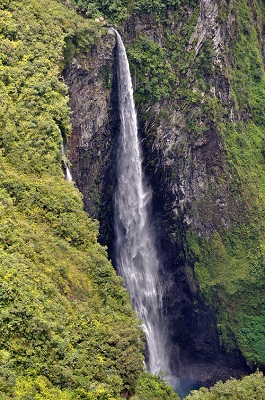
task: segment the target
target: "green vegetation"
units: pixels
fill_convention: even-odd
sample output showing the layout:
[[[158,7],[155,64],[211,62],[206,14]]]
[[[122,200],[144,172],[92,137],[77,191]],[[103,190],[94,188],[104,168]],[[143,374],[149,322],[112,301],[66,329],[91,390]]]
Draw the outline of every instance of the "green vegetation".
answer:
[[[213,306],[216,311],[221,339],[228,349],[239,348],[251,366],[262,366],[265,362],[264,344],[265,303],[263,298],[265,277],[264,272],[265,243],[264,238],[264,218],[265,180],[264,167],[265,161],[263,152],[265,127],[264,114],[265,86],[265,77],[260,48],[260,38],[262,22],[264,18],[264,7],[255,1],[256,22],[252,24],[248,22],[253,19],[253,11],[245,0],[233,4],[233,11],[236,15],[235,34],[231,39],[229,56],[231,61],[231,67],[229,71],[235,118],[233,122],[228,121],[224,109],[219,105],[213,103],[216,127],[225,148],[226,158],[233,177],[229,184],[231,194],[237,202],[237,209],[230,211],[233,223],[227,232],[221,230],[212,237],[206,240],[189,234],[187,240],[194,257],[197,261],[195,265],[195,272],[202,292],[207,302]]]
[[[145,35],[139,35],[128,49],[133,76],[137,82],[136,98],[139,104],[151,104],[170,99],[176,102],[186,118],[185,128],[190,136],[198,137],[213,120],[222,140],[233,181],[230,188],[243,212],[235,212],[231,230],[217,232],[209,239],[200,238],[189,232],[186,239],[191,259],[196,260],[195,273],[205,300],[215,308],[221,337],[228,349],[239,348],[252,366],[265,364],[264,340],[265,312],[264,287],[265,278],[264,207],[265,186],[264,167],[264,118],[265,78],[259,43],[265,7],[255,0],[256,22],[252,25],[253,16],[247,1],[233,2],[236,19],[235,36],[231,44],[229,75],[236,119],[227,123],[227,113],[210,91],[214,72],[212,42],[207,39],[197,55],[188,46],[198,15],[198,1],[173,0],[169,2],[144,0],[92,2],[77,0],[68,8],[58,1],[30,0],[2,0],[0,7],[0,225],[0,392],[3,399],[113,400],[128,396],[136,400],[177,399],[177,395],[161,380],[143,372],[143,335],[129,304],[127,295],[107,258],[106,250],[97,243],[98,225],[84,213],[81,196],[73,185],[65,182],[61,168],[61,142],[70,134],[70,126],[67,89],[59,75],[77,52],[89,53],[91,47],[104,31],[99,23],[79,17],[73,9],[75,5],[90,17],[103,16],[119,24],[131,15],[150,14],[154,24],[163,23],[163,47]],[[212,389],[203,389],[190,395],[187,399],[228,399],[261,398],[265,380],[259,372],[237,383],[234,379],[225,384],[219,383]],[[168,102],[159,117],[170,118],[170,102]],[[184,3],[189,3],[188,17],[184,19]],[[105,84],[109,85],[109,70],[104,72]],[[219,19],[224,22],[228,14],[225,10]]]
[[[187,51],[188,42],[197,20],[199,7],[191,3],[191,13],[188,19],[186,17],[185,12],[180,5],[168,5],[173,18],[168,18],[166,9],[159,16],[159,20],[155,18],[153,13],[151,18],[153,29],[159,31],[163,23],[163,45],[154,42],[154,40],[144,34],[137,36],[128,49],[128,54],[132,75],[137,83],[135,94],[135,98],[140,108],[146,103],[150,104],[167,99],[174,100],[184,107],[187,98],[196,97],[187,83],[191,81],[193,77],[186,75],[194,61],[194,51]],[[197,95],[196,102],[202,99]],[[179,28],[173,30],[172,25]],[[204,54],[202,49],[201,54]]]
[[[143,36],[138,40],[137,40],[133,46],[129,48],[128,55],[130,62],[132,76],[136,76],[139,82],[135,96],[136,101],[141,102],[145,102],[147,98],[149,102],[154,102],[173,96],[174,91],[175,77],[167,60],[166,53],[160,46],[152,41],[147,36]]]
[[[235,379],[231,379],[224,383],[219,382],[213,387],[209,389],[202,388],[198,391],[194,391],[184,399],[188,400],[241,400],[248,400],[252,399],[259,400],[263,400],[265,391],[265,381],[264,377],[261,372],[257,372],[249,376],[245,377],[239,381]]]
[[[121,23],[131,16],[140,15],[143,13],[148,14],[152,13],[153,16],[162,16],[166,10],[170,8],[180,8],[188,3],[191,6],[197,4],[197,0],[124,0],[126,1],[118,0],[103,0],[105,1],[95,0],[91,1],[85,0],[70,0],[65,2],[71,7],[76,7],[80,11],[86,14],[90,18],[96,18],[100,16],[103,16],[108,19],[110,23]]]
[[[168,386],[165,382],[161,382],[160,378],[153,376],[149,374],[145,374],[139,379],[138,384],[135,395],[131,400],[153,400],[157,399],[162,400],[166,400],[170,399],[175,400],[179,400],[179,396],[175,393],[172,388]]]
[[[89,399],[120,399],[121,395],[133,394],[138,386],[138,379],[147,379],[143,373],[143,335],[138,327],[139,323],[131,309],[127,295],[107,258],[106,250],[97,243],[98,230],[97,223],[91,220],[83,210],[82,200],[78,191],[64,179],[61,167],[61,136],[67,137],[70,130],[67,90],[59,75],[65,64],[79,51],[86,53],[102,32],[98,24],[81,18],[56,1],[33,0],[19,1],[8,0],[1,3],[0,10],[0,110],[1,142],[0,165],[0,287],[0,399]],[[163,392],[164,383],[157,383],[157,388]]]

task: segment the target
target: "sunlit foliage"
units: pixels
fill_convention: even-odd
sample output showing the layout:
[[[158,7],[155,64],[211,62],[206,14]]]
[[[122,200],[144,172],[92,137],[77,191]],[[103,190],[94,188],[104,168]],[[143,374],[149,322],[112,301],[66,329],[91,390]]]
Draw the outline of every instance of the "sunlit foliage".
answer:
[[[97,243],[97,223],[91,220],[84,211],[81,196],[73,185],[65,181],[61,165],[61,148],[62,136],[67,137],[70,127],[67,89],[59,74],[67,61],[77,51],[88,52],[96,37],[101,35],[100,27],[90,21],[86,21],[56,1],[1,1],[0,12],[0,127],[0,221],[0,384],[1,398],[31,399],[77,399],[120,398],[120,392],[130,393],[134,391],[137,379],[143,368],[142,333],[137,327],[138,323],[131,309],[127,295],[107,258],[106,250]]]
[[[186,397],[186,400],[248,400],[252,399],[259,400],[263,400],[265,391],[265,378],[261,372],[257,372],[249,376],[245,377],[241,380],[232,379],[225,382],[226,383],[219,382],[213,387],[209,389],[202,388],[198,391],[193,391],[190,395]]]

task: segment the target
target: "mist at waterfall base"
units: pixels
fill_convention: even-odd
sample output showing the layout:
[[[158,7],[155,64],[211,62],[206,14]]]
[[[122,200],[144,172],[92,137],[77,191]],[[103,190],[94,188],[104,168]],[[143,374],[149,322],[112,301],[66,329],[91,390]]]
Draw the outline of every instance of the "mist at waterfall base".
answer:
[[[114,204],[115,262],[118,273],[124,278],[125,286],[129,292],[133,308],[142,322],[142,326],[146,335],[147,345],[146,363],[149,371],[154,375],[162,375],[166,380],[182,398],[188,394],[191,389],[199,388],[200,384],[187,377],[176,377],[171,369],[171,355],[167,323],[163,303],[163,285],[160,278],[161,263],[158,256],[155,245],[155,233],[152,224],[151,207],[152,191],[143,174],[140,143],[138,138],[137,119],[134,102],[132,84],[126,51],[119,33],[115,31],[117,39],[117,71],[120,119],[120,135],[118,139],[117,154],[117,185],[114,196]]]

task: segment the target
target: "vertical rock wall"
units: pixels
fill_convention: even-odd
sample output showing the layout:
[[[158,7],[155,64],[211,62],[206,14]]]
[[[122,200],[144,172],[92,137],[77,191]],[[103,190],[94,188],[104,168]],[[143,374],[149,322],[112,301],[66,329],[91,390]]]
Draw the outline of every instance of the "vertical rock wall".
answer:
[[[226,160],[224,148],[214,118],[203,117],[203,104],[206,98],[219,102],[224,110],[224,118],[234,119],[234,107],[230,91],[230,85],[225,66],[227,60],[225,56],[227,31],[232,23],[232,15],[228,16],[227,24],[221,26],[218,20],[218,5],[216,1],[202,0],[196,23],[187,45],[187,51],[193,51],[196,58],[206,39],[210,39],[215,53],[213,58],[214,72],[207,78],[208,92],[204,94],[195,81],[190,80],[188,90],[201,98],[201,103],[187,105],[177,99],[161,100],[155,104],[138,102],[139,126],[143,143],[146,171],[154,190],[154,217],[158,234],[157,246],[162,256],[164,267],[163,279],[168,283],[165,296],[172,346],[172,365],[177,375],[188,376],[209,385],[220,379],[238,376],[248,370],[239,351],[233,351],[229,354],[219,342],[215,311],[204,303],[193,271],[194,257],[191,253],[185,238],[190,229],[200,237],[209,238],[217,231],[226,231],[233,223],[233,219],[239,208],[244,209],[244,203],[240,204],[231,191],[232,174]],[[92,50],[90,57],[85,62],[76,58],[65,72],[64,76],[69,89],[73,131],[69,141],[71,169],[76,184],[83,194],[85,210],[100,220],[102,242],[108,245],[111,256],[112,224],[112,195],[115,184],[115,142],[119,125],[118,116],[114,58],[115,36],[109,31]],[[166,41],[162,24],[152,20],[151,16],[131,18],[123,31],[129,45],[143,34],[163,47]],[[206,125],[198,135],[188,127],[187,111],[200,123]],[[179,29],[173,18],[168,14],[172,32]],[[187,7],[185,11],[188,19],[192,11]],[[139,82],[136,74],[135,79],[136,90]]]
[[[69,88],[70,106],[72,111],[71,120],[73,129],[68,143],[69,157],[73,179],[84,197],[84,209],[92,216],[100,219],[100,230],[103,237],[108,238],[112,235],[111,217],[112,213],[112,188],[115,177],[115,145],[118,126],[117,93],[115,89],[116,79],[114,72],[115,65],[114,58],[116,40],[113,31],[106,29],[106,33],[97,44],[92,47],[90,56],[80,56],[74,59],[64,72],[64,79]],[[106,239],[105,244],[111,245],[111,241]]]

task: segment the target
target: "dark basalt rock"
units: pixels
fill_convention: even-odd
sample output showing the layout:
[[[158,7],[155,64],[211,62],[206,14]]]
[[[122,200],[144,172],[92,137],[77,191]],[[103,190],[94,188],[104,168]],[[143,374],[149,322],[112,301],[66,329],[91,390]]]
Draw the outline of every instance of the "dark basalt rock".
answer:
[[[91,216],[100,219],[100,232],[104,242],[111,246],[112,226],[112,187],[114,183],[115,171],[115,145],[118,132],[118,122],[119,116],[117,107],[118,103],[116,85],[116,77],[114,73],[114,61],[115,35],[112,30],[108,30],[97,45],[93,46],[90,55],[84,59],[83,57],[77,58],[65,69],[63,76],[69,89],[70,101],[70,106],[73,112],[71,119],[73,130],[68,142],[69,152],[69,157],[73,179],[84,197],[84,208]]]

